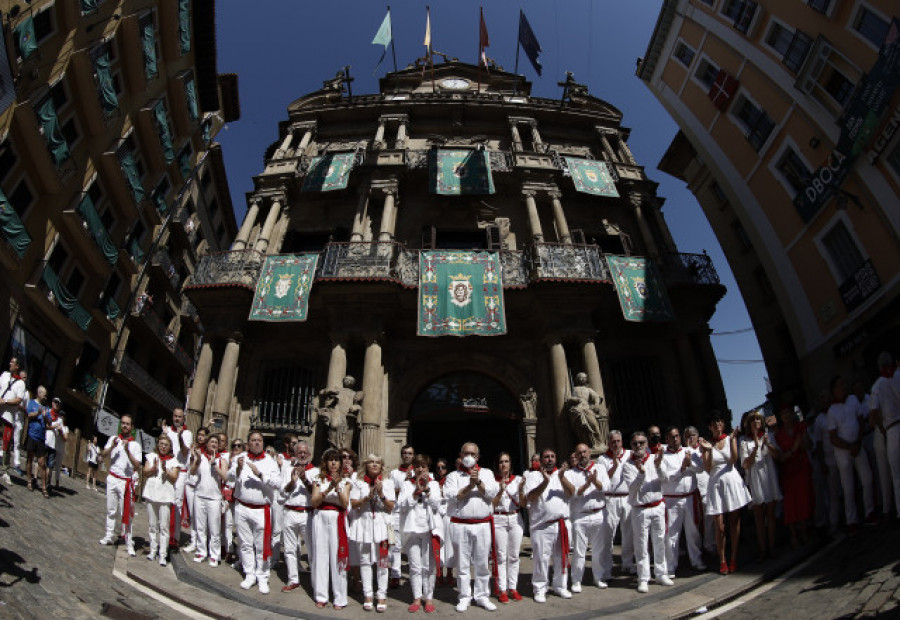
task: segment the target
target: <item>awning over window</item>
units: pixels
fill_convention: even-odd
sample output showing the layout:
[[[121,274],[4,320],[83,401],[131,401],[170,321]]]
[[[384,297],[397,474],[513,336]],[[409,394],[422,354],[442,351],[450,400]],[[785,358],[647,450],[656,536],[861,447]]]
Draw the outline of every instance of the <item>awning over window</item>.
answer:
[[[190,4],[189,0],[179,0],[179,24],[180,46],[182,55],[187,54],[191,49],[190,26]]]
[[[120,163],[127,182],[131,188],[134,199],[136,203],[140,203],[143,199],[145,194],[133,156],[130,152],[125,152],[120,155]]]
[[[96,244],[108,262],[112,265],[116,264],[118,257],[118,250],[111,240],[107,231],[97,212],[92,199],[88,193],[85,193],[77,209],[78,212],[87,224],[93,238]]]
[[[61,131],[58,116],[52,98],[48,97],[36,110],[39,122],[55,163],[58,166],[70,157],[68,145]]]
[[[8,200],[4,192],[0,188],[0,227],[7,241],[20,258],[23,256],[31,240],[19,216]]]
[[[118,97],[115,90],[110,70],[110,63],[108,53],[103,53],[96,58],[94,62],[94,67],[97,78],[98,92],[101,104],[105,112],[108,114],[114,111],[118,108]]]
[[[34,27],[33,18],[29,15],[14,28],[14,32],[19,48],[19,52],[22,58],[26,59],[37,50],[37,40]]]
[[[159,100],[154,107],[154,115],[160,140],[161,146],[163,150],[165,159],[167,164],[172,162],[175,158],[174,148],[167,118],[166,110],[162,100]]]
[[[64,286],[51,266],[48,263],[43,270],[42,279],[47,286],[54,295],[60,309],[83,330],[86,331],[92,319],[91,315],[80,303],[77,297],[71,294]]]
[[[141,26],[141,36],[144,59],[145,71],[145,76],[150,79],[156,76],[158,72],[154,24],[149,20]]]
[[[192,122],[196,122],[199,115],[195,82],[193,79],[185,80],[185,90],[189,114]]]

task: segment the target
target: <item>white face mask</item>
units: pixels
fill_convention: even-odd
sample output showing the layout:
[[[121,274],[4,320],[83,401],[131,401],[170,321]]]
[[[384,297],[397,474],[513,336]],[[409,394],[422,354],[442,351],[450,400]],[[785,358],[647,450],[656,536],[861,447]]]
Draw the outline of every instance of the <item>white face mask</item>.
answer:
[[[466,455],[461,462],[464,467],[468,469],[472,468],[476,463],[476,458],[470,455]]]

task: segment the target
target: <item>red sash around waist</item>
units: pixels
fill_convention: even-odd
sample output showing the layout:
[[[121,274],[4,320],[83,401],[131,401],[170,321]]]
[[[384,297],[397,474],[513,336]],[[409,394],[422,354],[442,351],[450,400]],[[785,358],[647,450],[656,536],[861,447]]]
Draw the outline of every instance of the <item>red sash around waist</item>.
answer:
[[[125,526],[130,526],[132,518],[134,514],[133,493],[134,495],[134,482],[132,477],[123,477],[110,471],[108,473],[115,478],[126,481],[123,503],[122,520],[123,530]]]
[[[337,522],[338,532],[338,547],[337,552],[338,568],[344,572],[349,566],[349,545],[345,519],[346,509],[336,505],[327,503],[322,503],[318,508],[319,510],[332,511],[336,511],[339,513]]]
[[[264,509],[264,523],[263,546],[263,561],[268,560],[272,554],[272,531],[271,508],[270,504],[255,504],[236,499],[239,504],[251,509]]]

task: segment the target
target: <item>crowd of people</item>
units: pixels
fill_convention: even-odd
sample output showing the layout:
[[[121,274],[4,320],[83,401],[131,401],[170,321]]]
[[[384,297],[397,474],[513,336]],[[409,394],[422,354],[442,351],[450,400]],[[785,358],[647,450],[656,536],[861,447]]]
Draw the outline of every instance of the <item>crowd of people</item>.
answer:
[[[682,543],[692,571],[707,571],[704,552],[714,555],[719,574],[737,572],[742,511],[752,511],[758,562],[776,554],[776,530],[783,522],[794,546],[810,542],[813,527],[835,531],[843,520],[851,536],[862,523],[896,522],[900,509],[900,369],[886,352],[878,358],[880,375],[868,395],[858,384],[850,395],[841,377],[835,377],[805,420],[792,406],[782,407],[775,420],[750,411],[730,433],[722,415],[712,414],[705,437],[694,427],[649,427],[625,438],[619,430],[608,433],[608,450],[594,459],[591,446],[581,443],[559,459],[550,447],[533,456],[527,472],[513,473],[511,455],[502,452],[494,463],[484,464],[476,442],[464,443],[455,462],[419,454],[408,444],[400,450],[400,466],[387,473],[383,457],[371,453],[360,460],[352,449],[327,449],[313,465],[311,446],[290,432],[281,437],[286,451],[278,454],[255,430],[244,440],[201,428],[194,435],[185,425],[184,411],[177,408],[159,436],[154,453],[144,455],[133,435],[132,418],[122,415],[118,434],[109,438],[102,450],[93,442],[88,448],[92,474],[108,458],[105,545],[115,542],[119,520],[128,554],[136,556],[132,527],[136,498],[141,496],[149,515],[149,559],[163,565],[179,549],[214,567],[225,562],[244,573],[239,587],[268,594],[271,568],[283,558],[287,576],[284,593],[300,588],[300,572],[310,572],[315,606],[342,609],[348,604],[348,591],[361,591],[364,610],[386,611],[389,590],[400,587],[401,554],[407,556],[411,611],[435,612],[435,587],[456,584],[459,612],[473,604],[492,611],[498,603],[520,602],[519,565],[526,522],[532,551],[531,595],[538,604],[551,594],[568,599],[588,585],[588,555],[593,586],[604,590],[613,576],[613,540],[621,537],[620,574],[634,575],[638,592],[648,592],[650,582],[671,587],[679,568]],[[50,467],[45,461],[50,436],[65,422],[57,398],[49,403],[43,387],[30,399],[16,359],[0,377],[4,427],[14,429],[17,410],[28,420],[27,467],[30,475],[34,456],[43,477]],[[4,433],[4,449],[9,450],[13,433]],[[301,566],[301,546],[306,545],[307,567]]]
[[[3,430],[3,438],[0,447],[0,481],[7,485],[12,484],[9,472],[10,467],[20,476],[25,477],[29,491],[39,487],[45,498],[50,498],[49,491],[52,485],[58,489],[69,429],[66,425],[61,399],[57,397],[50,399],[46,388],[40,384],[33,392],[27,387],[28,377],[17,357],[12,357],[7,371],[0,374],[0,424]],[[21,468],[21,448],[24,444],[26,453],[25,470]]]

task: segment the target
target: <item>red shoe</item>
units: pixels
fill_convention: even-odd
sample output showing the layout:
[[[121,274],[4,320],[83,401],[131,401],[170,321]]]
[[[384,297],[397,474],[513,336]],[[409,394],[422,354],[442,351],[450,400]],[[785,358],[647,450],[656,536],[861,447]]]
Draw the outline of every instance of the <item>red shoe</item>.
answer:
[[[727,575],[729,572],[729,568],[727,563],[723,561],[723,562],[720,563],[720,567],[719,572],[723,575]]]
[[[421,607],[419,603],[414,603],[408,606],[408,612],[413,613],[418,612],[420,608]]]
[[[521,601],[523,597],[515,590],[510,590],[509,592],[509,596],[512,600],[517,601]]]
[[[315,604],[317,608],[324,608],[327,606],[327,602],[316,602],[316,604]]]
[[[737,568],[736,561],[732,561],[729,566],[729,573],[733,573],[737,572]]]
[[[435,605],[431,604],[425,604],[424,608],[424,612],[427,613],[432,613],[436,611]]]
[[[498,601],[503,604],[508,604],[509,602],[509,597],[507,593],[508,592],[501,592],[498,597]]]
[[[289,592],[300,587],[300,583],[289,583],[282,588],[282,592]]]

